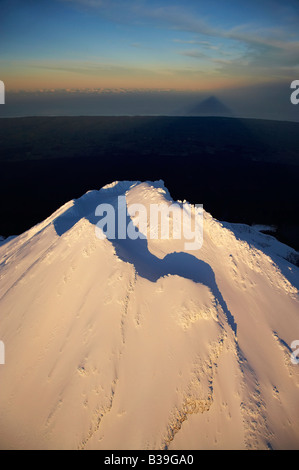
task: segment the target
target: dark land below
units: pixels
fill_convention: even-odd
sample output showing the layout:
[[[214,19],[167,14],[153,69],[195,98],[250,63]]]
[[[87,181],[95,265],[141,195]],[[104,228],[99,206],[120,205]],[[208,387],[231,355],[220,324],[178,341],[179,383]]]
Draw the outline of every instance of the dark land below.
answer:
[[[205,209],[218,219],[230,222],[273,225],[277,227],[275,235],[279,240],[299,250],[299,228],[298,218],[299,208],[298,187],[299,163],[299,123],[215,117],[29,117],[27,118],[0,118],[0,235],[7,236],[20,234],[45,218],[70,199],[77,198],[89,190],[96,189],[117,180],[152,180],[163,179],[173,198],[203,204]]]

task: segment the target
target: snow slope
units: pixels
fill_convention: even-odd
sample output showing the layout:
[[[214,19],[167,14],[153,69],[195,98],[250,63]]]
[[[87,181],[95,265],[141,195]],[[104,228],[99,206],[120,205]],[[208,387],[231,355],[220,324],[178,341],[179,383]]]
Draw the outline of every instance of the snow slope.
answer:
[[[250,227],[221,223],[204,211],[204,241],[201,250],[185,253],[183,240],[141,240],[131,241],[99,240],[95,235],[95,207],[107,201],[116,207],[117,196],[126,195],[127,203],[170,203],[171,198],[162,181],[153,183],[118,182],[67,203],[46,220],[25,233],[0,246],[0,339],[5,343],[6,363],[0,367],[0,448],[37,449],[287,449],[299,447],[299,366],[291,363],[291,342],[299,338],[298,307],[298,268],[285,259],[293,250]]]

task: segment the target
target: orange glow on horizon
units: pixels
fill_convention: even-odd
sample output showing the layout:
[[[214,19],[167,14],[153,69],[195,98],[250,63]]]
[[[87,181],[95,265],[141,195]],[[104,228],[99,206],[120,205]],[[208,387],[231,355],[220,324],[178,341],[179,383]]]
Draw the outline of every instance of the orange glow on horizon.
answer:
[[[171,90],[192,92],[193,91],[206,91],[226,89],[246,86],[253,82],[247,77],[223,77],[216,73],[204,71],[204,72],[187,70],[185,73],[170,70],[166,71],[156,70],[137,70],[125,68],[118,73],[114,70],[104,69],[100,71],[92,71],[92,73],[83,72],[76,70],[63,70],[58,68],[18,67],[11,69],[3,70],[0,78],[4,81],[7,92],[48,90],[71,89],[83,90],[90,89],[103,89],[107,88],[133,90],[139,89],[152,90]]]

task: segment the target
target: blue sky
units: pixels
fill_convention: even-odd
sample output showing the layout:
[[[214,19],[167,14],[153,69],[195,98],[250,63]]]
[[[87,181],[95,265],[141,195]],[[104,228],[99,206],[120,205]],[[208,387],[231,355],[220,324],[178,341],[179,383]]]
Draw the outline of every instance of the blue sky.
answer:
[[[72,89],[105,88],[194,90],[221,89],[238,86],[293,79],[299,75],[299,2],[291,0],[283,2],[275,0],[255,1],[236,0],[228,1],[211,0],[207,2],[192,0],[179,1],[117,0],[1,0],[0,64],[0,77],[5,83],[8,90]]]

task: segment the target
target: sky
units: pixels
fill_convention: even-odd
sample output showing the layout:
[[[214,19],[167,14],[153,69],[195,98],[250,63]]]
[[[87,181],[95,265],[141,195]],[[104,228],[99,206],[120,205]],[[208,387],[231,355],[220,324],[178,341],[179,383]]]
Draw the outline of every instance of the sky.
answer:
[[[1,16],[0,39],[0,76],[8,93],[30,93],[77,92],[145,92],[192,92],[214,94],[236,90],[288,84],[299,77],[299,0],[250,0],[183,0],[0,0]]]

